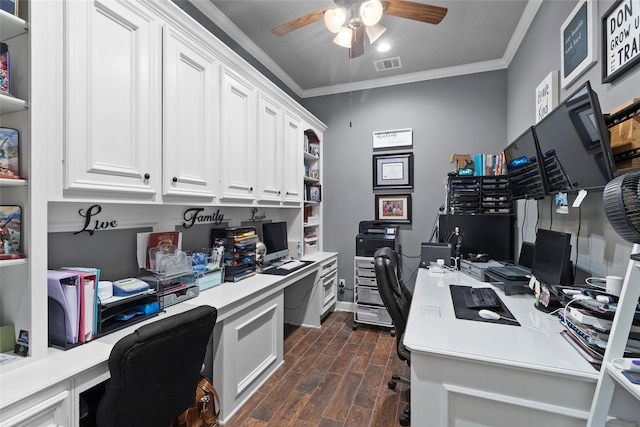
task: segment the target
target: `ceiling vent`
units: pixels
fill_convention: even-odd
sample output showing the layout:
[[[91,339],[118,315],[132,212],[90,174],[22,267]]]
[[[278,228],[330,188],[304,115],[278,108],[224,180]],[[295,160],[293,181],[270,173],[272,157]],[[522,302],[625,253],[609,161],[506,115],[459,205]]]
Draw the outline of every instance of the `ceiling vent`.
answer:
[[[398,69],[402,67],[400,57],[395,57],[391,58],[374,61],[374,66],[375,64],[376,71],[382,71],[394,69]]]

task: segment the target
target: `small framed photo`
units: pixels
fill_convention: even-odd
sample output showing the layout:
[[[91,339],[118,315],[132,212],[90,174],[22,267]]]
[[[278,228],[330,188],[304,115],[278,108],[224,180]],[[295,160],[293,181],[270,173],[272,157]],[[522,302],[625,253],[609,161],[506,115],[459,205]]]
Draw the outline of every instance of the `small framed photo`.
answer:
[[[375,219],[399,223],[411,223],[412,217],[412,209],[411,194],[400,194],[396,195],[375,195]]]
[[[562,88],[566,88],[596,62],[596,49],[595,36],[597,24],[595,5],[596,0],[580,0],[570,14],[561,27],[561,83]]]
[[[21,238],[21,210],[20,206],[10,205],[0,205],[0,260],[23,258],[26,256],[22,253]]]
[[[413,189],[413,153],[397,153],[399,154],[373,155],[373,190],[384,189]]]
[[[307,199],[309,201],[320,202],[321,200],[321,185],[317,184],[316,185],[312,185],[308,186],[308,190]]]
[[[319,170],[317,169],[309,169],[309,173],[308,176],[313,179],[319,179]]]
[[[0,127],[0,178],[11,179],[20,179],[19,168],[19,132],[15,129]]]
[[[602,17],[602,83],[609,83],[620,77],[640,63],[640,52],[638,48],[638,43],[640,39],[640,20],[638,16],[639,0],[618,0],[606,11]]]

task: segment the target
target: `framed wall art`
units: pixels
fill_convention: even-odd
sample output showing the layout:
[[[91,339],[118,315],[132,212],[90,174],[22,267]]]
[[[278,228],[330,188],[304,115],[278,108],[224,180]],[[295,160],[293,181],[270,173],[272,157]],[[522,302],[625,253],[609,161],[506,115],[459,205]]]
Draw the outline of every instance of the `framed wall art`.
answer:
[[[413,153],[397,153],[399,154],[373,155],[373,190],[384,189],[413,189]]]
[[[602,17],[602,83],[609,83],[621,76],[640,62],[640,21],[640,0],[617,0]]]
[[[379,131],[373,132],[373,149],[393,149],[403,147],[412,147],[412,128],[406,129]]]
[[[587,70],[596,60],[596,53],[595,34],[597,25],[597,21],[595,13],[595,0],[580,0],[563,24],[561,28],[561,83],[562,88],[567,88],[570,84]]]
[[[411,194],[399,194],[395,195],[375,195],[375,219],[399,223],[411,223],[412,217],[412,211]]]

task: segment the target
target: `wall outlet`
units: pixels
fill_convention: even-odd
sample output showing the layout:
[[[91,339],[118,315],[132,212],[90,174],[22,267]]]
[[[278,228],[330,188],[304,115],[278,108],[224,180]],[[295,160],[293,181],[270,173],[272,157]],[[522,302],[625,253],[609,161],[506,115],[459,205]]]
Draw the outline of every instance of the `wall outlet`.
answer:
[[[345,279],[339,279],[338,281],[338,285],[340,288],[344,288],[345,286]]]

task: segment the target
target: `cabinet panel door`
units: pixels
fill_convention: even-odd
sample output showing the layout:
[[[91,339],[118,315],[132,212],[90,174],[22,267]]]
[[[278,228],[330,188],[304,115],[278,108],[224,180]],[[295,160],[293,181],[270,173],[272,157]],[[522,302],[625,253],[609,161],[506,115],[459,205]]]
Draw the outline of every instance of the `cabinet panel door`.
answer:
[[[218,128],[218,115],[217,104],[219,97],[219,62],[203,43],[167,25],[164,31],[164,72],[163,127],[164,131],[163,146],[164,152],[163,195],[184,195],[211,198],[216,197],[218,182],[218,136],[216,132]]]
[[[161,149],[160,142],[160,113],[161,27],[150,14],[132,1],[65,1],[66,22],[65,27],[65,176],[64,189],[69,190],[110,191],[134,193],[152,200],[159,189]]]
[[[255,200],[254,190],[256,171],[256,126],[257,116],[256,93],[255,88],[231,70],[225,68],[222,76],[221,105],[221,145],[220,149],[221,175],[221,198],[226,199]]]
[[[282,108],[264,94],[260,94],[258,108],[257,164],[257,176],[258,200],[263,201],[273,201],[280,202],[282,199],[282,167],[283,162],[282,143],[282,135],[283,119]]]
[[[284,195],[283,200],[286,202],[302,202],[303,178],[303,165],[301,145],[303,138],[303,131],[301,119],[291,112],[286,111],[285,115],[283,149],[283,189]]]

